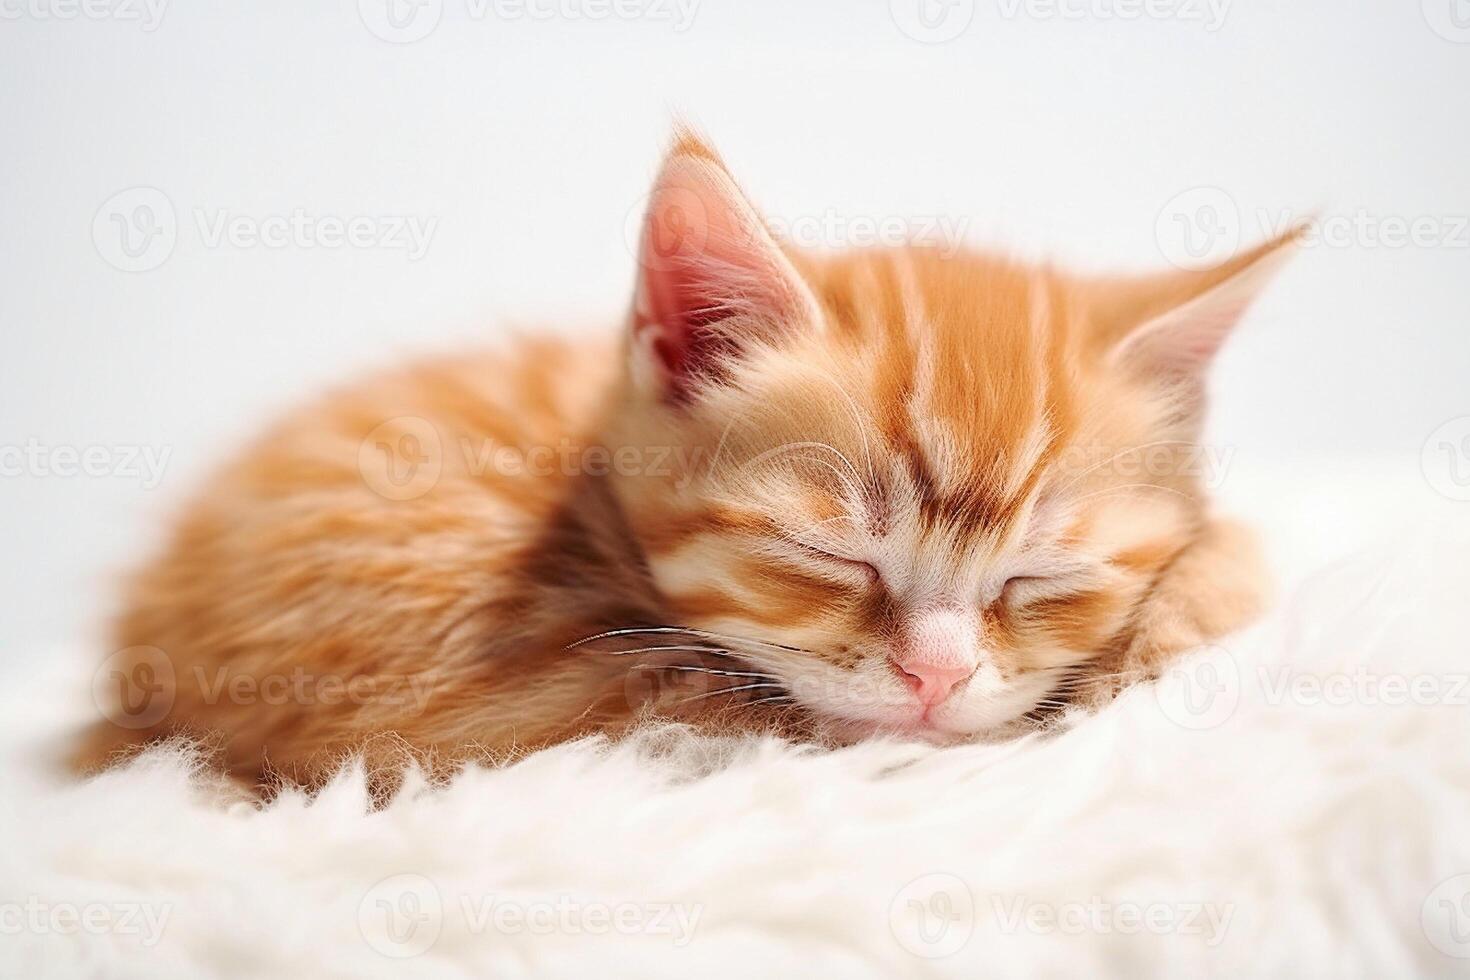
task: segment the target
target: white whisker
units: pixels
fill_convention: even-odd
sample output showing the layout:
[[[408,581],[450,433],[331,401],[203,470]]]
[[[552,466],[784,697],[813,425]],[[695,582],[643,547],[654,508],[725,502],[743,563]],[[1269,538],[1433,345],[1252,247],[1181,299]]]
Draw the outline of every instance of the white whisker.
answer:
[[[697,672],[714,675],[734,677],[757,678],[771,680],[779,680],[774,675],[766,673],[715,669],[694,665],[675,665],[639,664],[631,668],[631,670],[676,670]]]
[[[689,652],[706,653],[718,656],[730,656],[734,653],[728,650],[704,646],[686,645],[660,645],[641,647],[629,650],[607,651],[592,651],[597,654],[611,656],[626,656],[646,653],[665,652]]]
[[[759,689],[781,688],[782,684],[774,683],[755,683],[751,684],[731,686],[693,696],[682,700],[681,704],[719,695],[736,693],[741,691]]]
[[[633,627],[607,631],[583,638],[567,645],[564,649],[571,649],[602,639],[639,634],[683,634],[725,642],[767,647],[799,653],[811,653],[812,651],[769,641],[720,633],[696,628],[668,626],[655,626],[653,627]]]

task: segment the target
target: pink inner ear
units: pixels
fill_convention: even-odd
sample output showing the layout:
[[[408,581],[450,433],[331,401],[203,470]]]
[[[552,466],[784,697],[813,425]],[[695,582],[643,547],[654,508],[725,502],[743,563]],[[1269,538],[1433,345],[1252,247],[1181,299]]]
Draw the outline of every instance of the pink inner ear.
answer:
[[[1264,244],[1214,269],[1170,275],[1145,288],[1133,305],[1152,310],[1151,316],[1133,322],[1113,353],[1114,362],[1168,380],[1199,379],[1225,341],[1285,259],[1300,236],[1300,228]]]
[[[737,354],[746,335],[777,333],[802,311],[804,286],[728,175],[713,161],[676,153],[666,164],[652,193],[642,232],[633,326],[637,337],[652,355],[673,397],[683,397],[693,382],[714,373],[722,359]]]
[[[661,193],[654,196],[645,222],[635,329],[648,335],[649,346],[673,383],[682,388],[692,376],[709,365],[721,347],[720,338],[710,327],[728,314],[718,301],[719,283],[712,280],[710,224],[702,201],[682,193]]]
[[[1158,373],[1173,375],[1193,375],[1204,371],[1244,313],[1248,303],[1241,297],[1226,296],[1213,303],[1206,302],[1212,298],[1206,295],[1205,301],[1187,304],[1141,329],[1123,345],[1118,355]]]

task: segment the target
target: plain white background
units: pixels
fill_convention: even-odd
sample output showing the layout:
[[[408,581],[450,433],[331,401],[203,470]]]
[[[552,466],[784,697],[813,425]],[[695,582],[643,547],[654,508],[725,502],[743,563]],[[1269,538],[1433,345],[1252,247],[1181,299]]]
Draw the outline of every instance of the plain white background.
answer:
[[[930,233],[940,215],[968,241],[1103,268],[1165,268],[1189,244],[1247,244],[1294,216],[1322,215],[1325,229],[1253,313],[1218,365],[1213,436],[1241,462],[1353,458],[1405,487],[1383,507],[1414,511],[1465,492],[1470,408],[1470,177],[1470,4],[1460,1],[1216,0],[857,0],[801,3],[768,0],[408,0],[319,2],[0,0],[0,535],[4,660],[94,626],[105,613],[115,574],[157,541],[161,522],[206,469],[277,411],[332,380],[425,351],[494,341],[513,324],[612,330],[626,303],[633,269],[627,234],[676,112],[700,124],[768,215],[827,246],[858,244],[875,226]],[[403,247],[398,218],[420,222],[422,255]],[[331,225],[357,218],[361,241],[336,244]],[[1332,502],[1304,499],[1301,521],[1323,520]],[[253,242],[250,231],[283,228],[284,243]],[[93,475],[66,472],[93,446]],[[1235,493],[1273,493],[1270,483],[1243,481]],[[143,454],[167,461],[155,486]]]

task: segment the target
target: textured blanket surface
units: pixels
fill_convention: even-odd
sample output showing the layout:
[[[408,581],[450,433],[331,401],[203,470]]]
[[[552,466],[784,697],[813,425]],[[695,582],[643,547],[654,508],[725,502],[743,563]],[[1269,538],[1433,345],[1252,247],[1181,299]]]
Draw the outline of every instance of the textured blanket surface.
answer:
[[[288,794],[263,808],[234,800],[193,771],[187,754],[162,749],[84,783],[57,774],[49,764],[81,660],[57,657],[27,681],[9,684],[0,803],[0,974],[19,976],[627,976],[1242,976],[1470,976],[1470,661],[1465,642],[1470,550],[1458,524],[1426,519],[1368,548],[1348,539],[1333,562],[1301,541],[1334,538],[1332,501],[1311,512],[1279,494],[1267,524],[1285,584],[1276,611],[1252,629],[1192,655],[1158,685],[1133,689],[1099,715],[1069,718],[1058,733],[1007,744],[943,748],[882,741],[825,753],[764,740],[708,740],[666,728],[614,745],[594,740],[545,751],[503,768],[470,770],[445,788],[411,784],[383,808],[371,808],[359,773],[348,770],[314,799]]]

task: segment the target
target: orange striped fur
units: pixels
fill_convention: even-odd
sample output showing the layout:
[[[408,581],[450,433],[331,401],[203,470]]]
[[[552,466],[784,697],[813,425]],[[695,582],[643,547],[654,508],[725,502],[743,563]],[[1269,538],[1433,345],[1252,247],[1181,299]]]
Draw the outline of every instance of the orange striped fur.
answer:
[[[208,735],[234,774],[317,782],[348,752],[450,765],[480,751],[505,754],[597,731],[615,732],[650,714],[832,740],[892,729],[943,739],[1024,731],[1052,707],[1154,672],[1175,653],[1242,624],[1257,606],[1261,581],[1248,535],[1212,516],[1196,466],[1204,367],[1292,238],[1270,243],[1219,268],[1134,279],[1093,279],[968,251],[944,258],[922,247],[807,254],[773,243],[711,148],[681,132],[652,195],[637,292],[626,331],[605,341],[528,339],[496,352],[413,365],[332,394],[288,417],[219,473],[181,517],[166,547],[129,584],[100,722],[79,756],[88,765],[165,734]],[[939,610],[976,658],[974,672],[921,717],[894,657],[920,618]],[[130,686],[145,664],[152,686],[144,703]]]

